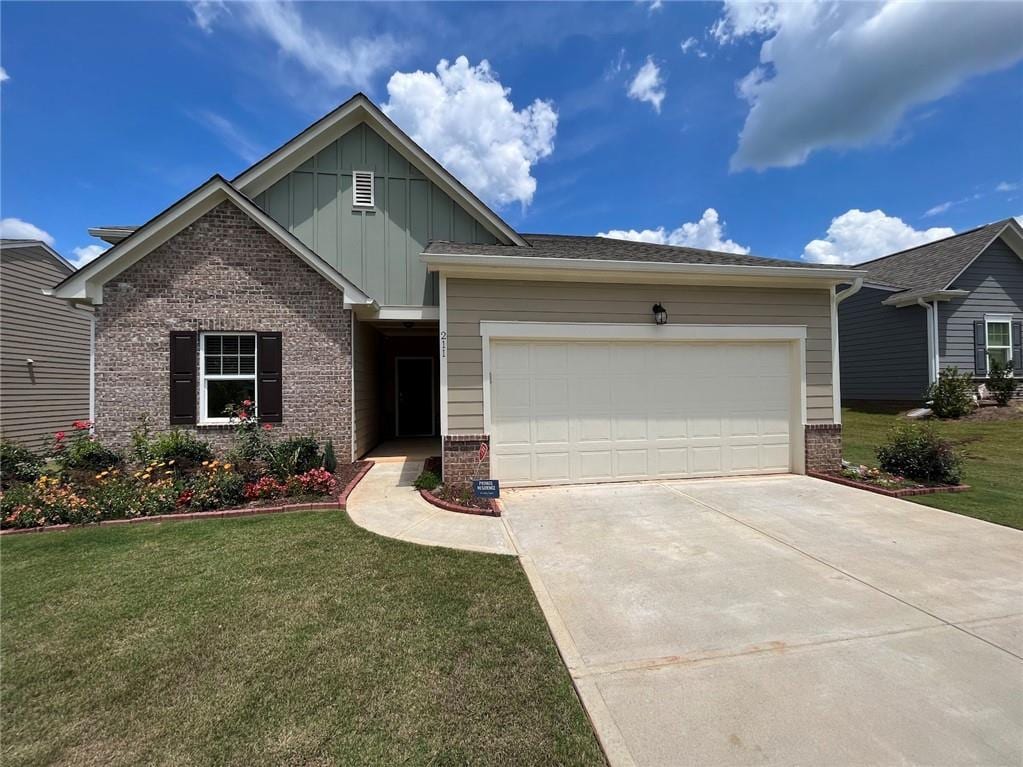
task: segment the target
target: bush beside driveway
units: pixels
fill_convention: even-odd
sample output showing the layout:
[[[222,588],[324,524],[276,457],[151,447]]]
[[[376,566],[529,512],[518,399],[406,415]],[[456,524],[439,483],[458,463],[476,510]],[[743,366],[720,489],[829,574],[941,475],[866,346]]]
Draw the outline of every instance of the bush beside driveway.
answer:
[[[382,538],[355,527],[342,512],[326,512],[78,530],[3,540],[3,758],[4,765],[265,764],[604,764],[603,757],[517,559],[423,547]]]
[[[965,455],[962,482],[971,486],[971,490],[965,493],[928,495],[908,499],[915,502],[1023,530],[1023,406],[1014,404],[1003,408],[985,408],[973,415],[959,420],[932,420],[939,434],[953,442]],[[870,465],[877,465],[875,450],[885,439],[892,427],[901,421],[897,409],[880,406],[843,407],[843,452],[845,460]]]

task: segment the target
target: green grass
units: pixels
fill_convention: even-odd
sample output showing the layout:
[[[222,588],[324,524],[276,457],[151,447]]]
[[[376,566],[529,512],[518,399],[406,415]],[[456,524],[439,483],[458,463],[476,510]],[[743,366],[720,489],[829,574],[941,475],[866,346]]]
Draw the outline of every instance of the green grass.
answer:
[[[2,761],[4,765],[411,764],[604,764],[604,760],[522,570],[514,558],[421,547],[375,536],[357,527],[342,513],[301,514],[90,529],[4,538],[2,545]]]
[[[939,433],[954,443],[965,455],[963,482],[971,486],[971,490],[963,493],[942,493],[907,498],[911,501],[1023,530],[1023,421],[991,421],[949,420],[933,422]],[[899,419],[891,409],[879,408],[870,410],[862,408],[843,408],[843,450],[846,460],[876,466],[875,450]]]

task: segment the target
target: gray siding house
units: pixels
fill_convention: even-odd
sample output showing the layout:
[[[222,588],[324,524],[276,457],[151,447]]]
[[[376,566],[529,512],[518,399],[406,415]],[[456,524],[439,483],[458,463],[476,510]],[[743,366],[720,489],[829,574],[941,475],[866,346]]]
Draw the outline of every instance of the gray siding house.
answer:
[[[1021,341],[1023,321],[1023,229],[1015,219],[1004,219],[957,235],[861,264],[857,268],[867,271],[863,288],[839,306],[840,372],[843,399],[919,402],[940,371],[951,366],[972,373],[979,384],[987,377],[990,358],[1011,361],[1016,376],[1023,376]]]
[[[74,272],[74,267],[42,241],[0,239],[0,437],[34,448],[43,447],[57,430],[67,429],[74,421],[90,419],[90,365],[91,311],[72,307],[62,300],[46,295],[42,292]]]

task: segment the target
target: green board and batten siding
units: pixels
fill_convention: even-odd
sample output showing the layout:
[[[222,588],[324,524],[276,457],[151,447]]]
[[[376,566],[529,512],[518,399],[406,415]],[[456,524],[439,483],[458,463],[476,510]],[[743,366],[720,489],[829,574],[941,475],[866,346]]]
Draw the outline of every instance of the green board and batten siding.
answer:
[[[255,198],[255,203],[382,305],[434,306],[438,305],[437,275],[430,275],[418,257],[430,240],[493,244],[497,241],[494,235],[419,171],[365,123],[354,128]],[[372,211],[352,208],[352,170],[374,171],[376,205]]]

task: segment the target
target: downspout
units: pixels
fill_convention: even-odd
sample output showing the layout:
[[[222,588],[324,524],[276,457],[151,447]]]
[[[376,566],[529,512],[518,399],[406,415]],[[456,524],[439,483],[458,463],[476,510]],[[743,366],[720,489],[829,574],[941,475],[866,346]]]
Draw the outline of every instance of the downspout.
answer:
[[[927,303],[921,298],[917,298],[916,303],[925,309],[927,314],[927,320],[928,370],[929,384],[933,384],[936,382],[938,373],[937,366],[937,311],[936,302],[932,304]]]
[[[832,296],[831,321],[832,349],[832,380],[833,402],[833,423],[841,426],[841,398],[840,375],[838,319],[838,304],[856,293],[863,287],[863,277],[857,277],[849,287],[839,292],[835,291]]]

